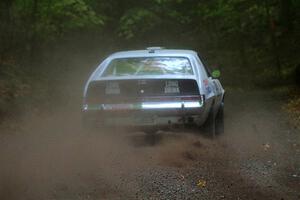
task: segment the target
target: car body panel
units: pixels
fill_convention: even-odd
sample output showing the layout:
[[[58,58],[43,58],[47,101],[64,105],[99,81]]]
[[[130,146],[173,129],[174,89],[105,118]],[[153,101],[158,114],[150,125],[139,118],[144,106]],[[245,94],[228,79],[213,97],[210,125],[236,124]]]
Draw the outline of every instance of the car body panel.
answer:
[[[118,52],[113,54],[104,60],[91,75],[84,88],[83,101],[83,113],[85,118],[96,121],[105,125],[134,126],[160,126],[174,124],[195,123],[200,126],[205,122],[210,112],[217,112],[223,100],[225,92],[219,80],[211,78],[207,72],[203,64],[195,51],[187,50],[159,50],[154,51],[144,50]],[[178,81],[183,80],[192,80],[196,81],[199,92],[198,96],[191,100],[184,100],[183,96],[173,97],[169,100],[165,94],[161,101],[156,101],[148,97],[145,99],[139,97],[135,97],[133,102],[103,103],[98,103],[95,105],[89,105],[87,102],[88,89],[92,82],[119,82],[124,81],[141,80],[146,81],[155,80],[160,81],[169,79]],[[141,57],[183,57],[188,58],[194,73],[193,75],[135,75],[108,77],[103,77],[102,75],[111,61],[115,59],[126,58],[138,58]]]

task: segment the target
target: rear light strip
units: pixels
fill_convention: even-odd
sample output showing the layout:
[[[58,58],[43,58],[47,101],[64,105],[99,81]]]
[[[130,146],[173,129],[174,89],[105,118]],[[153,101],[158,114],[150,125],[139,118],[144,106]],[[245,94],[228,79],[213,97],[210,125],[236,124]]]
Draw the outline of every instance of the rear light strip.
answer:
[[[172,109],[189,108],[200,108],[202,106],[200,102],[166,102],[162,103],[142,103],[142,109]]]
[[[145,102],[160,101],[158,102],[165,101],[202,101],[203,97],[201,96],[182,96],[180,97],[176,96],[172,97],[173,96],[160,96],[156,97],[149,97],[143,98],[144,103]]]
[[[143,99],[141,103],[137,103],[109,104],[88,104],[90,105],[85,104],[84,106],[84,110],[107,110],[112,111],[117,110],[115,111],[126,110],[137,110],[142,109],[146,110],[155,109],[171,109],[192,108],[199,108],[203,106],[205,99],[204,101],[204,96],[200,95],[202,96],[196,96],[174,97],[154,97]]]

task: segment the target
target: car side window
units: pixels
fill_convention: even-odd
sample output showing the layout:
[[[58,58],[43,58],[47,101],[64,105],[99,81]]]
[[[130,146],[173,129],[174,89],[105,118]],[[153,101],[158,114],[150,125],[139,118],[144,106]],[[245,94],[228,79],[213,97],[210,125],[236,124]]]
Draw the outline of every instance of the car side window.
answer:
[[[211,71],[209,67],[204,63],[203,62],[203,67],[204,65],[205,70],[209,77],[213,76],[211,75]]]
[[[206,73],[208,77],[209,77],[213,76],[211,75],[211,71],[207,66],[205,62],[202,62],[204,61],[200,58],[199,54],[198,56],[196,56],[199,63],[203,65],[201,66],[203,66]]]

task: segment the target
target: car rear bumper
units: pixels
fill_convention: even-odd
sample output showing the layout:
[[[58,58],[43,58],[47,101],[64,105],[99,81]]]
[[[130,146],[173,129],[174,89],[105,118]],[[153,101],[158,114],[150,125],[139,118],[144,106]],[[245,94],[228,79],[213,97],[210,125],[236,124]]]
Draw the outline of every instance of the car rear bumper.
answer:
[[[201,122],[201,118],[203,114],[203,106],[200,102],[196,101],[191,101],[189,102],[163,102],[141,103],[137,105],[131,104],[104,104],[96,106],[85,106],[83,112],[83,117],[85,121],[89,121],[95,125],[108,126],[140,127],[159,126],[168,126],[176,124],[185,124],[194,123],[198,124]]]

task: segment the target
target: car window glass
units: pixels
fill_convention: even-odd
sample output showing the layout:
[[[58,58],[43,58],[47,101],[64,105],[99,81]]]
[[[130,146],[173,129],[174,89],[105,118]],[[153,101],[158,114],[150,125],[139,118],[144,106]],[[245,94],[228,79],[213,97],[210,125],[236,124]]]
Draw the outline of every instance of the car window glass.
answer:
[[[182,57],[143,57],[141,58],[120,58],[112,60],[104,72],[102,76],[106,77],[109,76],[118,76],[137,75],[135,76],[144,75],[193,75],[192,67],[188,58]]]
[[[211,70],[207,65],[202,59],[201,60],[199,55],[198,54],[198,58],[200,62],[200,64],[201,62],[204,68],[206,73],[207,73],[208,77],[209,77],[213,76],[211,74]]]

